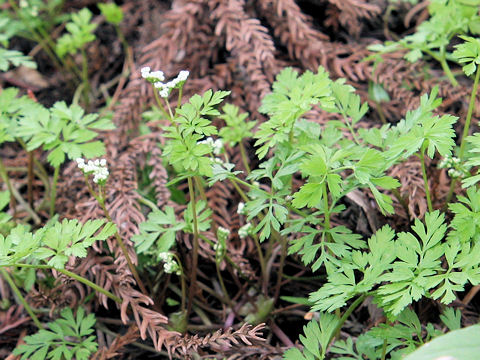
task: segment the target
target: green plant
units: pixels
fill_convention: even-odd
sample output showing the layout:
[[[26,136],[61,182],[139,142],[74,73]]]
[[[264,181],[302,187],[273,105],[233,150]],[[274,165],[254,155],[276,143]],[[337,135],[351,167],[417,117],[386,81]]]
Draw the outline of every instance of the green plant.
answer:
[[[30,151],[40,147],[49,152],[47,159],[54,168],[54,175],[51,190],[50,214],[53,215],[56,195],[56,187],[61,164],[68,158],[72,160],[83,157],[90,158],[100,156],[106,152],[102,141],[93,141],[98,135],[97,131],[115,128],[113,124],[108,118],[99,118],[98,114],[85,114],[83,109],[77,105],[67,106],[65,102],[57,102],[49,110],[37,105],[22,110],[22,115],[18,120],[17,128],[15,134],[26,142],[26,149]]]
[[[88,359],[97,350],[98,346],[94,332],[94,327],[96,320],[94,314],[85,315],[85,310],[81,307],[77,307],[76,317],[70,308],[66,308],[61,311],[59,318],[54,321],[47,324],[49,330],[43,329],[39,330],[36,334],[24,337],[25,343],[14,350],[13,355],[21,355],[21,360],[28,359],[37,360],[44,359],[70,359],[74,358],[79,360]]]
[[[480,17],[477,10],[478,3],[459,0],[435,0],[430,2],[428,9],[430,14],[430,18],[422,22],[417,28],[414,34],[406,36],[402,39],[396,42],[387,41],[385,45],[379,44],[369,46],[370,50],[381,53],[386,53],[403,49],[407,49],[410,51],[404,56],[409,62],[414,62],[421,58],[426,54],[441,64],[442,68],[450,81],[455,86],[459,85],[451,71],[447,61],[456,60],[448,50],[451,41],[455,36],[464,35],[470,33],[474,35],[480,34]]]
[[[82,60],[81,76],[85,103],[88,107],[89,99],[90,85],[88,75],[88,59],[85,50],[85,46],[96,39],[94,32],[97,26],[97,24],[91,22],[92,14],[87,8],[83,8],[77,13],[72,14],[72,21],[67,23],[66,28],[69,34],[65,34],[57,40],[56,48],[56,52],[62,60],[68,53],[71,57],[80,51]]]

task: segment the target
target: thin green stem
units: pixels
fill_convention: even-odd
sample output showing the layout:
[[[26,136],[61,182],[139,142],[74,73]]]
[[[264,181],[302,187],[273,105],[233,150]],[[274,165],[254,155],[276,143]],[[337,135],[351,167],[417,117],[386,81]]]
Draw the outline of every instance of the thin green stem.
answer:
[[[439,52],[438,53],[427,49],[422,49],[422,51],[426,53],[440,63],[443,70],[449,80],[452,84],[454,87],[458,86],[458,83],[449,66],[447,62],[447,58],[446,54],[445,47],[441,47]]]
[[[164,115],[166,119],[168,119],[170,118],[163,105],[158,94],[158,90],[154,87],[153,89],[154,97],[159,108]]]
[[[176,111],[177,113],[179,109],[180,109],[183,95],[183,87],[182,85],[179,89],[179,93],[177,102]]]
[[[330,212],[327,190],[327,185],[325,180],[322,184],[322,193],[324,212],[324,225],[326,230],[329,231],[331,227],[330,224],[330,215],[329,210]],[[329,233],[328,236],[330,235]]]
[[[141,195],[138,199],[138,201],[142,204],[146,205],[147,206],[153,211],[158,211],[159,209],[157,205],[150,200],[142,196]]]
[[[15,267],[32,268],[48,270],[55,270],[80,282],[103,294],[118,303],[122,304],[122,299],[116,296],[112,293],[106,290],[94,283],[89,280],[82,277],[70,271],[64,269],[60,269],[53,267],[49,265],[36,265],[32,264],[14,263],[16,264],[4,265],[0,265],[0,268],[5,267]]]
[[[461,162],[463,159],[465,148],[466,143],[466,139],[468,135],[472,116],[475,105],[475,101],[478,89],[480,74],[480,66],[477,66],[474,82],[470,98],[470,100],[463,132],[461,141],[459,153],[459,158]]]
[[[33,151],[29,151],[28,154],[27,178],[27,199],[29,206],[33,208],[33,180],[34,176],[33,165]]]
[[[60,166],[58,166],[54,168],[54,173],[53,180],[51,188],[50,207],[50,217],[54,217],[53,216],[55,212],[55,206],[57,186],[59,174]]]
[[[382,123],[382,124],[386,124],[388,123],[386,119],[385,115],[383,111],[382,105],[378,102],[375,102],[376,107],[375,107]]]
[[[443,70],[445,73],[447,77],[454,87],[458,86],[458,82],[452,72],[446,60],[446,58],[443,58],[439,60]]]
[[[427,201],[428,208],[429,212],[433,212],[433,209],[428,181],[426,170],[425,159],[425,144],[422,144],[421,151],[420,155],[419,155],[421,163],[423,180],[424,180],[424,184]]]
[[[383,345],[382,347],[382,351],[381,360],[385,360],[386,359],[387,345],[387,339],[384,339]]]
[[[96,291],[103,294],[114,301],[120,304],[122,303],[122,299],[116,296],[112,293],[106,290],[94,283],[89,280],[82,277],[70,271],[63,269],[54,269],[57,271],[78,281],[90,287]]]
[[[189,301],[187,307],[187,319],[191,312],[193,301],[193,297],[195,293],[197,273],[199,244],[198,237],[198,222],[196,208],[196,202],[194,188],[192,178],[188,176],[188,185],[190,197],[190,201],[192,204],[192,210],[194,234],[193,245],[192,262],[191,277],[190,282]]]
[[[83,92],[85,105],[88,109],[90,103],[89,99],[90,89],[90,85],[88,77],[88,59],[84,48],[81,48],[82,64],[82,72]]]
[[[468,109],[465,123],[462,136],[459,153],[459,158],[462,162],[464,155],[466,143],[466,139],[468,135],[472,116],[478,89],[480,74],[480,67],[477,66],[474,82],[472,90]],[[445,207],[447,206],[451,199],[454,193],[456,183],[457,183],[458,179],[454,178],[451,182],[450,188],[445,201]]]
[[[275,301],[277,300],[280,294],[281,285],[283,278],[283,272],[284,268],[285,260],[287,256],[287,241],[286,237],[282,236],[280,236],[281,253],[278,272],[277,275],[277,281],[274,296]]]
[[[216,261],[215,260],[217,276],[219,280],[220,285],[222,289],[222,291],[229,306],[233,309],[234,305],[229,295],[226,287],[224,283],[223,277],[220,270],[219,265],[220,264]]]
[[[148,296],[148,293],[142,281],[137,272],[136,268],[132,262],[122,238],[117,229],[114,235],[127,262],[127,264],[131,272],[141,291],[144,295]],[[86,185],[91,195],[96,199],[103,211],[105,216],[109,222],[114,223],[105,204],[105,197],[102,191],[103,187],[100,186],[99,194],[96,193],[90,184],[88,180],[88,175],[84,175]]]
[[[348,318],[352,313],[365,299],[369,294],[367,293],[368,294],[364,294],[355,300],[345,312],[340,319],[335,329],[332,333],[332,334],[331,338],[329,342],[330,342],[335,335],[336,334],[340,331],[343,325]]]
[[[183,312],[185,311],[186,293],[186,285],[185,274],[184,269],[178,256],[174,253],[172,253],[173,256],[176,260],[178,264],[180,269],[181,287],[181,311]]]
[[[10,193],[18,202],[24,209],[32,218],[36,224],[40,224],[41,220],[35,212],[28,204],[14,186],[12,186],[2,159],[0,157],[0,176],[4,182],[5,182]]]
[[[117,230],[114,235],[116,240],[120,247],[122,252],[126,259],[128,266],[138,285],[141,291],[144,295],[148,296],[148,293],[137,271],[135,266],[132,261],[128,253],[128,250],[125,245],[122,238]],[[104,197],[101,195],[99,203],[108,221],[114,223],[105,205]]]
[[[250,174],[251,170],[249,166],[248,158],[246,152],[245,148],[242,141],[240,141],[239,144],[240,151],[243,164],[246,170],[247,174]]]
[[[0,268],[0,272],[1,274],[7,282],[12,290],[16,295],[19,300],[22,304],[27,312],[30,316],[33,321],[38,328],[39,329],[43,329],[43,325],[35,314],[32,309],[23,296],[13,280],[8,273],[4,268]]]

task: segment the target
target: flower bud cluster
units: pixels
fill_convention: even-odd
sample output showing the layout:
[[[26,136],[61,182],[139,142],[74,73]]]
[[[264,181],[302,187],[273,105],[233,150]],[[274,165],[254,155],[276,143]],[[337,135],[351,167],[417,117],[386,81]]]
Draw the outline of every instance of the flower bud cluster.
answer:
[[[141,69],[142,77],[148,81],[153,84],[156,89],[159,89],[159,95],[163,98],[167,98],[169,95],[172,89],[181,87],[187,79],[189,75],[189,71],[184,70],[180,71],[176,78],[166,83],[162,82],[165,80],[164,73],[161,71],[157,71],[151,72],[149,67],[145,67]]]
[[[228,238],[230,234],[230,230],[220,226],[217,230],[217,238],[219,241],[219,243],[225,243]]]
[[[169,274],[174,273],[177,275],[181,275],[181,271],[179,265],[175,260],[173,254],[169,252],[163,252],[158,254],[158,259],[164,262],[164,271]]]
[[[247,224],[243,226],[238,230],[238,234],[241,239],[243,239],[247,237],[248,236],[253,234],[253,227],[251,223],[247,223]]]
[[[207,137],[206,139],[198,142],[198,144],[207,144],[212,146],[213,150],[212,150],[214,155],[218,155],[222,152],[223,148],[223,140],[221,139],[220,138],[215,140],[211,137]]]
[[[448,169],[447,174],[452,178],[458,178],[464,176],[468,176],[469,172],[469,166],[465,166],[465,163],[462,164],[460,159],[456,157],[448,156],[447,154],[438,164],[438,168],[444,168]]]
[[[93,174],[94,178],[93,179],[94,183],[103,184],[105,183],[109,175],[109,172],[107,166],[106,159],[89,160],[87,164],[83,158],[77,158],[76,161],[78,166],[84,174]]]
[[[441,168],[452,168],[458,166],[460,163],[460,159],[456,157],[452,157],[447,155],[439,162],[438,167]]]

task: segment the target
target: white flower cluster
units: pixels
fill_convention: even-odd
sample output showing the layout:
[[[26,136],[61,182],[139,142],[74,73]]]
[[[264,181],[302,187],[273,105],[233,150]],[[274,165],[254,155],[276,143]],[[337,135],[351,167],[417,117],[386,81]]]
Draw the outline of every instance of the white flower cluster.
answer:
[[[207,137],[206,139],[198,142],[198,144],[207,144],[212,146],[214,155],[218,155],[222,152],[223,148],[223,140],[221,139],[220,138],[215,140],[211,137]]]
[[[448,175],[452,178],[458,178],[464,175],[464,173],[467,173],[468,171],[460,165],[461,162],[459,158],[455,157],[452,157],[447,155],[439,162],[438,167],[439,168],[448,168]]]
[[[189,75],[189,71],[184,70],[180,71],[176,78],[166,83],[162,83],[165,79],[163,71],[157,71],[151,72],[149,67],[145,67],[141,69],[143,78],[152,83],[156,89],[159,89],[159,95],[164,98],[168,97],[172,89],[178,87],[182,86],[187,79]]]
[[[251,223],[247,223],[247,224],[243,226],[238,230],[238,234],[241,239],[243,239],[252,234],[253,230],[253,227]]]
[[[173,254],[169,252],[163,252],[158,254],[158,259],[164,262],[164,271],[169,274],[174,273],[177,275],[179,275],[182,273],[178,264],[175,260]]]
[[[77,158],[76,161],[78,166],[84,174],[93,174],[94,176],[93,180],[95,183],[104,184],[109,176],[109,172],[107,166],[106,159],[89,160],[87,164],[83,158]]]
[[[230,234],[230,230],[229,230],[225,228],[220,226],[217,230],[217,239],[218,239],[220,243],[224,243],[228,238]]]
[[[161,70],[151,72],[151,68],[149,67],[143,67],[141,70],[141,74],[143,78],[152,83],[165,80],[164,74]]]
[[[452,157],[447,155],[439,162],[438,167],[441,168],[450,168],[454,167],[459,164],[460,164],[460,159],[456,157]]]

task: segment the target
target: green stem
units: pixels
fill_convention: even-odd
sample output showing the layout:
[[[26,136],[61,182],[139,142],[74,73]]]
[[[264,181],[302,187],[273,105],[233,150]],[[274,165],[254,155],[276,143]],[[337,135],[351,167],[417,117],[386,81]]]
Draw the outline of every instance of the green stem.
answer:
[[[217,276],[219,280],[220,285],[222,289],[223,294],[224,292],[225,299],[230,307],[233,309],[234,305],[229,295],[225,285],[224,282],[223,277],[220,270],[219,265],[217,261],[215,261],[216,267]]]
[[[193,243],[192,264],[189,297],[189,301],[187,307],[187,319],[191,312],[193,301],[193,297],[195,293],[197,273],[198,259],[199,244],[198,237],[198,222],[196,210],[196,202],[195,195],[192,178],[188,176],[188,183],[190,198],[192,205],[193,224],[194,236]]]
[[[280,236],[281,253],[279,267],[277,276],[277,281],[274,296],[274,298],[275,302],[278,298],[280,294],[281,285],[283,278],[283,272],[284,268],[285,260],[287,256],[287,241],[286,237],[282,236]]]
[[[462,162],[463,158],[465,149],[466,139],[468,135],[472,116],[475,105],[475,101],[478,89],[480,74],[480,66],[477,66],[473,87],[470,98],[470,100],[463,132],[459,153],[459,158]]]
[[[330,224],[329,201],[328,203],[327,185],[326,182],[325,180],[322,184],[322,196],[324,204],[324,226],[327,231],[329,231],[331,227]],[[330,235],[328,232],[328,236]]]
[[[172,252],[173,257],[175,258],[178,264],[180,269],[181,289],[181,311],[183,312],[185,311],[186,291],[186,286],[185,273],[183,267],[179,258],[176,254]]]
[[[443,70],[445,73],[447,77],[454,87],[458,86],[458,82],[455,78],[455,77],[451,71],[451,70],[447,62],[445,57],[444,57],[439,60]]]
[[[381,360],[385,360],[386,359],[387,343],[387,339],[384,339],[383,345],[382,347],[382,351]]]
[[[82,72],[83,92],[85,104],[85,105],[88,109],[89,105],[89,101],[90,87],[88,76],[88,61],[86,53],[84,48],[81,49],[82,63]]]
[[[251,170],[249,166],[248,159],[245,148],[242,141],[240,141],[239,144],[240,151],[243,164],[244,164],[247,174],[250,174]]]
[[[430,192],[429,188],[425,162],[425,143],[423,143],[421,148],[421,152],[419,156],[420,158],[422,170],[422,175],[423,177],[425,190],[429,212],[433,212],[433,209]]]
[[[28,153],[27,182],[27,199],[29,206],[33,208],[33,180],[34,176],[33,165],[33,151],[29,151]]]
[[[163,105],[158,94],[158,90],[154,87],[153,88],[154,97],[159,108],[162,112],[164,115],[166,119],[168,119],[170,118]]]
[[[141,291],[144,295],[148,296],[148,293],[128,253],[128,251],[124,243],[122,238],[117,229],[114,235],[116,239],[127,262],[127,264],[131,272]],[[85,182],[88,189],[91,195],[96,199],[103,211],[105,216],[109,222],[114,223],[105,204],[105,197],[102,191],[103,187],[100,186],[99,194],[96,193],[90,184],[88,180],[88,175],[84,175]]]
[[[57,189],[57,185],[59,174],[60,166],[58,166],[54,168],[54,173],[52,185],[51,189],[50,206],[50,217],[53,217],[55,210],[56,193]]]
[[[43,329],[43,326],[36,315],[35,314],[32,309],[23,296],[13,280],[8,273],[4,268],[0,268],[0,272],[1,274],[7,282],[12,290],[16,295],[35,324],[38,328],[39,329]]]
[[[128,253],[128,251],[124,243],[122,238],[116,229],[115,236],[116,240],[119,245],[124,256],[127,262],[129,268],[139,287],[141,291],[144,295],[148,296],[148,293],[137,271],[135,266],[132,261]],[[100,200],[99,203],[108,221],[114,223],[109,213],[107,208],[106,208],[103,195],[96,200]]]
[[[10,192],[10,193],[23,207],[26,212],[31,216],[35,223],[35,224],[39,224],[41,223],[41,219],[39,217],[35,212],[28,204],[17,190],[11,183],[2,160],[0,157],[0,176],[7,186],[7,188]]]
[[[468,134],[474,107],[475,107],[475,101],[478,89],[480,74],[480,67],[477,66],[474,82],[470,98],[470,100],[465,123],[462,136],[459,153],[459,158],[462,162],[464,156],[466,141]],[[454,193],[455,186],[458,179],[454,178],[451,182],[450,188],[445,201],[445,207],[447,206],[451,199]]]
[[[90,287],[96,291],[103,294],[114,301],[120,304],[122,303],[122,299],[116,296],[112,293],[106,290],[94,283],[89,280],[82,277],[70,271],[63,269],[54,269],[57,271],[78,281]]]
[[[343,325],[348,318],[352,313],[365,299],[368,295],[368,293],[361,296],[355,300],[345,312],[341,318],[340,319],[335,329],[332,333],[329,343],[335,335],[336,334],[340,331]]]
[[[89,280],[82,277],[70,271],[64,269],[60,269],[47,265],[39,265],[29,264],[16,263],[8,265],[9,267],[15,267],[32,268],[48,270],[55,270],[80,282],[103,294],[109,298],[121,304],[123,300],[116,296],[112,293],[106,290],[94,283]],[[7,266],[7,265],[0,265],[0,268]]]

